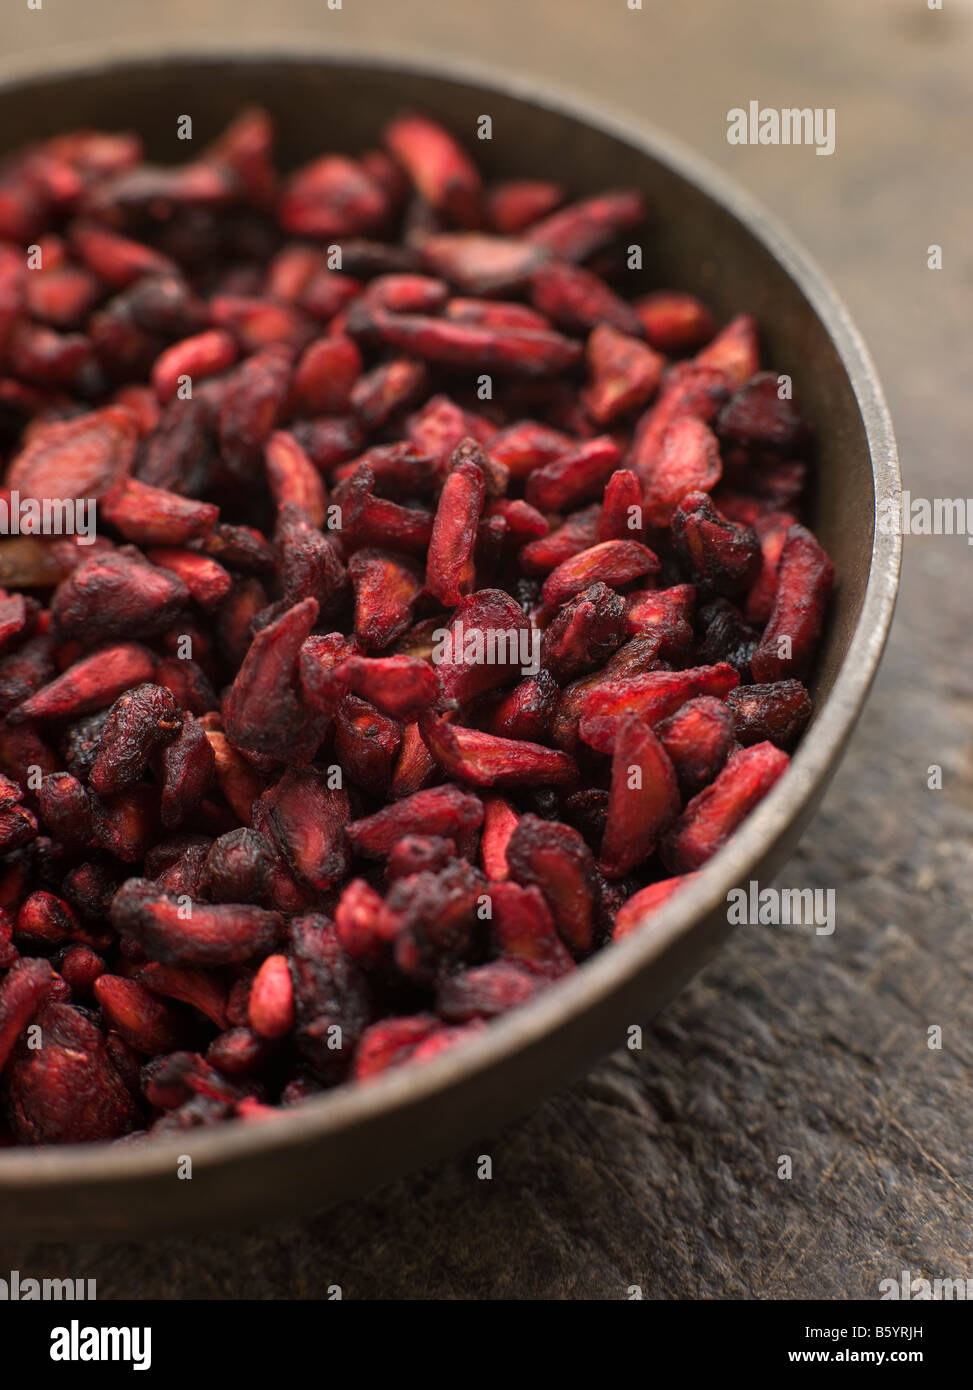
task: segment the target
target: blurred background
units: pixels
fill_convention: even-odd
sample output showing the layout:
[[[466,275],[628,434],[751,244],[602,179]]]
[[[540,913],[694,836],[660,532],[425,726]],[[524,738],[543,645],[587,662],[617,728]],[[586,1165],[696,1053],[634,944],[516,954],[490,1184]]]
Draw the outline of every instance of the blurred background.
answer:
[[[435,1169],[303,1222],[183,1243],[68,1248],[0,1245],[0,1269],[97,1277],[99,1297],[321,1297],[337,1282],[347,1298],[624,1298],[633,1284],[648,1298],[877,1298],[879,1281],[907,1269],[930,1276],[973,1277],[970,950],[973,676],[968,639],[973,553],[960,536],[908,540],[903,591],[891,649],[859,732],[820,813],[780,882],[837,889],[838,930],[827,942],[747,928],[655,1024],[641,1054],[618,1054],[527,1120]],[[923,497],[969,495],[969,418],[973,91],[973,6],[965,0],[874,0],[855,6],[844,0],[642,0],[465,0],[343,0],[339,11],[318,0],[44,0],[40,11],[6,0],[0,13],[1,62],[19,68],[66,60],[70,44],[106,54],[136,40],[163,49],[171,40],[253,48],[285,44],[470,64],[546,84],[623,119],[656,124],[720,166],[784,219],[845,298],[877,361],[896,423],[906,488]],[[835,108],[836,150],[727,145],[727,110],[748,104]],[[475,1154],[493,1154],[494,1181],[475,1180]],[[794,1180],[777,1181],[779,1153],[794,1155]],[[926,1049],[926,1027],[944,1027],[943,1051]],[[927,247],[943,246],[943,270],[927,269]],[[928,765],[943,766],[943,790],[928,790]]]

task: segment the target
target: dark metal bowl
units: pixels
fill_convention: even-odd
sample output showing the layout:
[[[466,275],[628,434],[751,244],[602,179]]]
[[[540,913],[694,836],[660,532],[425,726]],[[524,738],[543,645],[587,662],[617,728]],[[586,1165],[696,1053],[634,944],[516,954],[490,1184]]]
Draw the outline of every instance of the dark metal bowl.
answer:
[[[644,930],[605,950],[570,978],[490,1027],[480,1039],[421,1068],[399,1070],[363,1088],[345,1088],[263,1125],[232,1124],[136,1147],[98,1145],[0,1152],[0,1229],[11,1236],[108,1239],[266,1218],[361,1192],[489,1133],[623,1043],[627,1025],[649,1018],[701,967],[728,933],[724,905],[728,889],[752,878],[768,879],[790,854],[835,770],[873,680],[892,617],[899,565],[899,540],[875,527],[876,501],[896,496],[900,485],[893,433],[878,380],[856,330],[834,292],[784,231],[723,178],[657,133],[620,125],[535,91],[465,73],[455,76],[309,53],[305,44],[278,55],[175,54],[95,62],[52,74],[0,72],[0,141],[6,148],[78,125],[137,130],[147,139],[149,154],[167,161],[177,156],[177,115],[192,112],[196,149],[246,104],[257,102],[274,113],[284,162],[293,165],[327,148],[357,150],[374,143],[383,121],[402,106],[421,107],[457,131],[473,132],[479,114],[493,116],[493,139],[478,146],[478,156],[491,174],[557,178],[578,194],[626,184],[644,188],[657,212],[646,255],[652,282],[695,290],[724,318],[745,309],[759,317],[769,363],[793,376],[803,411],[818,427],[819,457],[813,525],[835,561],[839,588],[814,683],[816,713],[788,772],[722,852]],[[176,1179],[177,1158],[192,1155],[193,1181]]]

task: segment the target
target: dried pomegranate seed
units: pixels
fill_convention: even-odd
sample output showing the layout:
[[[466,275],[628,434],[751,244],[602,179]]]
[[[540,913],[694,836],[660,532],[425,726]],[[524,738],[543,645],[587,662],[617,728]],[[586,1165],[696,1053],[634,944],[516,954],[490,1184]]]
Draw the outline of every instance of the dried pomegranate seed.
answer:
[[[599,945],[634,931],[718,850],[781,775],[812,711],[807,687],[834,582],[831,561],[803,522],[814,435],[760,351],[757,322],[744,312],[720,329],[704,303],[674,288],[644,294],[619,252],[648,214],[639,189],[612,190],[571,202],[571,191],[544,180],[485,181],[462,141],[419,112],[398,115],[365,153],[328,152],[280,178],[267,113],[248,109],[192,163],[171,170],[144,163],[138,138],[82,131],[43,141],[10,158],[0,174],[0,512],[18,520],[0,544],[0,1088],[15,1143],[71,1143],[183,1131],[236,1118],[259,1123],[323,1090],[442,1055],[570,972]],[[26,270],[25,248],[41,245],[44,271]]]

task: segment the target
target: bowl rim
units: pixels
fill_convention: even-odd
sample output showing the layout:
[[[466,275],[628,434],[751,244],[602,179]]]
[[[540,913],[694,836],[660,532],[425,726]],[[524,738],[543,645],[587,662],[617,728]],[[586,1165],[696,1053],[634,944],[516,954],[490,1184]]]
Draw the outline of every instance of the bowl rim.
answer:
[[[801,291],[827,331],[848,376],[859,409],[871,461],[875,514],[867,586],[847,651],[830,692],[782,778],[719,853],[644,926],[587,960],[581,969],[494,1022],[478,1038],[419,1067],[391,1070],[369,1083],[343,1085],[261,1125],[238,1120],[192,1131],[193,1162],[213,1171],[242,1159],[301,1147],[448,1091],[601,1003],[724,903],[728,888],[746,879],[775,833],[795,822],[827,776],[851,734],[878,667],[893,616],[901,557],[901,536],[878,526],[879,502],[900,497],[901,481],[891,419],[872,359],[845,305],[817,265],[779,221],[720,169],[652,124],[519,71],[513,74],[448,56],[441,63],[406,45],[375,53],[351,46],[322,45],[319,36],[293,32],[234,44],[179,36],[106,45],[92,42],[62,46],[53,55],[20,54],[0,60],[0,92],[29,90],[34,84],[98,76],[121,70],[167,68],[180,63],[239,65],[268,63],[367,69],[476,86],[571,118],[650,156],[730,213],[772,256]],[[131,1145],[108,1142],[0,1150],[0,1196],[71,1184],[83,1198],[84,1188],[171,1173],[188,1140],[182,1135]]]

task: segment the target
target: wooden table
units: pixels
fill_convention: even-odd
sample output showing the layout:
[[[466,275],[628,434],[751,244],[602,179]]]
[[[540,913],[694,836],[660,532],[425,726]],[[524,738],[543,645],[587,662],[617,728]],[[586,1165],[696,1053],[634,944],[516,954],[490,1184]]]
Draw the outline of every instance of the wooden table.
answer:
[[[931,1276],[973,1277],[971,890],[973,683],[968,639],[973,551],[960,536],[909,539],[895,637],[864,720],[832,789],[781,883],[837,890],[837,932],[831,937],[771,928],[742,928],[716,962],[658,1019],[641,1054],[619,1053],[523,1123],[437,1168],[303,1222],[205,1240],[84,1248],[0,1246],[0,1270],[97,1277],[99,1297],[319,1297],[334,1283],[353,1298],[625,1298],[630,1284],[657,1298],[877,1298],[879,1281],[906,1269]],[[852,6],[841,0],[701,0],[629,11],[625,0],[346,1],[342,12],[327,12],[319,0],[235,0],[231,9],[212,0],[123,8],[91,0],[85,6],[4,7],[0,49],[48,52],[52,43],[181,29],[231,41],[300,29],[338,43],[509,66],[662,126],[720,164],[784,217],[844,294],[878,361],[896,422],[907,486],[918,496],[969,495],[970,286],[973,7],[956,0],[931,13],[923,0]],[[765,105],[836,108],[836,153],[826,159],[805,148],[728,147],[725,113],[754,99]],[[493,1181],[476,1180],[475,1156],[493,1155]],[[943,270],[927,270],[927,246],[943,246]],[[928,789],[929,765],[943,767],[942,790]],[[793,1157],[793,1178],[777,1178],[780,1154]],[[943,1028],[942,1050],[926,1046],[931,1025]]]

